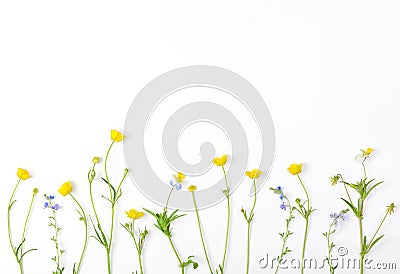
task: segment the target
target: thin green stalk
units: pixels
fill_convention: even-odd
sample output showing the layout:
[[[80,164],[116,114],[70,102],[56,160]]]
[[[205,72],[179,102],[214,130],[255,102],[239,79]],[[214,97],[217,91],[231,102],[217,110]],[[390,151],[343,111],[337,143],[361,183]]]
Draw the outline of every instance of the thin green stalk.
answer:
[[[110,250],[107,246],[106,250],[107,256],[107,264],[108,274],[111,274],[111,261]]]
[[[332,251],[331,245],[331,241],[330,239],[332,227],[335,224],[332,222],[329,227],[329,229],[326,235],[328,246],[328,263],[330,270],[330,274],[334,274],[334,268],[332,264],[331,255],[331,249]]]
[[[206,248],[206,247],[202,230],[200,219],[199,215],[196,201],[194,191],[192,191],[192,196],[193,202],[195,209],[198,226],[201,240],[203,249],[206,259],[210,272],[212,274],[213,272],[209,258]]]
[[[122,184],[124,181],[128,173],[128,171],[129,170],[125,169],[124,174],[118,186],[116,193],[117,197],[112,201],[112,215],[110,232],[109,243],[109,248],[111,253],[111,249],[113,238],[115,223],[115,205],[118,199],[118,196],[121,189]]]
[[[143,269],[141,255],[141,251],[138,244],[134,234],[133,235],[132,233],[132,237],[134,241],[135,246],[137,251],[138,257],[140,268],[141,273],[139,274],[143,274]],[[135,229],[134,228],[134,218],[132,221],[132,232],[134,233]]]
[[[359,229],[360,251],[361,249],[360,256],[360,274],[363,274],[364,272],[364,252],[363,235],[363,230],[362,217],[359,217]]]
[[[178,261],[181,268],[181,273],[183,274],[185,273],[184,268],[182,265],[182,261],[178,253],[172,240],[170,236],[168,236],[169,241],[172,248]]]
[[[84,224],[85,224],[85,235],[84,244],[78,266],[75,273],[77,274],[80,272],[81,266],[85,252],[87,247],[89,234],[88,227],[87,217],[83,208],[76,198],[74,196],[72,193],[68,193],[71,197],[73,199],[80,209]]]
[[[366,167],[364,163],[366,159],[365,157],[363,163],[362,161],[363,170],[364,178],[368,177],[367,176]]]
[[[303,243],[302,253],[301,268],[301,274],[305,273],[304,272],[304,262],[306,246],[307,238],[308,234],[309,222],[308,217],[306,220],[306,224],[305,229]]]
[[[20,258],[19,262],[20,268],[20,273],[23,274],[23,253],[23,247],[25,242],[25,238],[27,227],[27,226],[32,209],[33,205],[36,195],[35,191],[32,195],[32,197],[27,215],[25,221],[23,230],[22,235],[20,250]]]
[[[256,205],[257,197],[256,184],[256,180],[254,179],[253,178],[254,196],[254,200],[253,205],[250,212],[248,220],[247,233],[247,257],[246,270],[246,274],[250,273],[249,272],[250,256],[250,241],[251,227],[251,223],[253,219],[254,215],[254,210]]]
[[[8,223],[8,236],[10,245],[17,260],[18,262],[18,259],[17,254],[13,251],[15,250],[12,239],[11,230],[11,220],[10,215],[12,206],[14,202],[14,197],[17,189],[21,181],[21,179],[19,179],[13,190],[8,206],[8,213],[7,217]]]
[[[104,170],[106,178],[106,179],[109,183],[109,178],[107,170],[107,165],[108,159],[111,149],[115,142],[116,141],[112,141],[112,142],[109,147],[106,154],[104,165]],[[110,195],[112,194],[111,189],[110,187]]]
[[[306,195],[307,199],[307,213],[305,217],[306,223],[304,235],[302,251],[301,268],[301,274],[305,273],[304,272],[304,262],[306,246],[307,239],[309,226],[309,216],[311,208],[310,207],[310,200],[308,192],[300,176],[297,173],[297,176]]]
[[[346,184],[343,184],[347,195],[349,200],[352,205],[353,203],[350,195]]]
[[[108,158],[112,147],[115,142],[116,141],[112,141],[107,151],[104,164],[104,170],[106,179],[108,183],[110,194],[110,200],[112,204],[111,209],[111,220],[110,237],[108,245],[106,249],[107,257],[107,261],[108,273],[111,274],[111,253],[112,235],[114,227],[114,220],[115,216],[114,202],[112,198],[113,196],[112,188],[111,187],[111,182],[110,184],[107,168]]]
[[[290,235],[289,233],[290,227],[290,221],[291,221],[293,217],[293,213],[294,209],[293,209],[289,200],[284,196],[287,202],[290,209],[289,214],[289,216],[286,222],[286,230],[284,234],[282,246],[279,259],[275,270],[275,274],[277,274],[279,270],[280,265],[283,259],[283,255],[285,251],[286,247],[287,240]]]
[[[100,224],[99,218],[97,212],[94,202],[92,190],[92,185],[90,182],[90,187],[89,191],[91,203],[92,204],[92,208],[94,212],[96,220],[97,223]]]
[[[168,208],[169,201],[171,196],[174,189],[174,186],[172,186],[172,187],[167,198],[166,205],[165,206],[165,210],[169,209]]]
[[[230,225],[231,215],[230,196],[230,189],[224,165],[222,165],[226,186],[226,190],[227,206],[227,220],[226,233],[225,242],[223,259],[222,264],[222,270],[226,269],[225,268],[226,259],[228,246],[229,239]]]
[[[387,211],[382,220],[378,228],[371,239],[368,245],[369,247],[370,245],[373,241],[374,241],[382,226],[390,212],[388,211]]]
[[[56,256],[51,259],[55,262],[56,266],[56,270],[54,273],[60,274],[63,272],[63,268],[60,268],[60,261],[61,257],[64,252],[64,250],[60,250],[59,241],[59,231],[62,229],[58,227],[56,216],[56,210],[53,208],[53,204],[50,198],[49,201],[49,208],[51,208],[52,213],[51,220],[52,218],[51,225],[52,227],[53,225],[55,235],[50,239],[55,243],[56,252]]]
[[[364,239],[363,230],[363,221],[362,223],[363,218],[364,204],[364,200],[361,200],[361,205],[359,215],[358,217],[359,221],[359,230],[360,250],[360,274],[363,274],[364,272],[364,259],[365,255],[364,244],[363,237]],[[363,161],[362,162],[363,171],[364,179],[368,178],[367,177],[366,167],[364,163],[367,158],[365,157]]]

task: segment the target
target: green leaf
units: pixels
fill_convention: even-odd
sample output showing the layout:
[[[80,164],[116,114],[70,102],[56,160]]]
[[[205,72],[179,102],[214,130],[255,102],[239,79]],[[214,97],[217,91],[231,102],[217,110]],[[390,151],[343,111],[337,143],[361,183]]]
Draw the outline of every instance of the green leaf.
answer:
[[[375,244],[385,236],[383,235],[382,235],[376,239],[368,246],[367,253],[370,252],[370,251],[374,245],[377,245]]]
[[[383,183],[383,181],[381,182],[379,182],[374,185],[367,191],[366,196],[368,196],[370,194],[372,190]]]
[[[340,199],[342,200],[346,203],[356,216],[358,216],[358,211],[352,203],[347,200],[343,198]]]

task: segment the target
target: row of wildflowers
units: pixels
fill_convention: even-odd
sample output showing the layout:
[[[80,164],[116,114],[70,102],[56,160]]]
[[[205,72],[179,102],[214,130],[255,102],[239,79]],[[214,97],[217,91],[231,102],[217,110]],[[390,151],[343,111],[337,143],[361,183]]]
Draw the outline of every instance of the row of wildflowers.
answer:
[[[121,177],[115,183],[111,180],[107,169],[109,155],[115,143],[119,143],[124,139],[124,135],[116,130],[111,130],[111,143],[108,147],[103,165],[104,177],[97,177],[98,166],[100,162],[100,157],[94,157],[92,166],[88,173],[87,178],[89,186],[90,214],[74,195],[72,182],[68,181],[62,184],[58,191],[60,195],[68,197],[76,204],[76,211],[84,227],[83,240],[79,257],[72,267],[72,274],[80,273],[90,237],[95,239],[105,252],[107,264],[107,273],[112,274],[112,261],[113,241],[116,225],[115,214],[117,210],[118,202],[122,195],[122,186],[128,174],[128,169],[123,170]],[[360,244],[360,274],[364,273],[364,258],[383,237],[380,232],[387,217],[393,213],[395,207],[394,202],[387,206],[386,211],[377,229],[371,238],[366,236],[363,229],[365,212],[365,206],[371,192],[376,190],[383,182],[377,182],[367,176],[366,161],[374,150],[368,147],[355,157],[361,163],[363,176],[359,181],[352,183],[345,180],[343,174],[337,174],[331,177],[332,185],[342,184],[346,197],[341,199],[345,208],[339,212],[330,214],[331,220],[327,230],[323,234],[327,244],[327,261],[330,274],[335,273],[337,267],[332,260],[332,252],[334,247],[333,236],[337,230],[340,222],[345,220],[345,215],[351,212],[357,218]],[[184,274],[187,267],[198,268],[199,264],[197,260],[193,255],[183,256],[174,242],[173,223],[186,216],[177,209],[170,211],[169,206],[170,199],[174,192],[182,189],[187,176],[178,171],[170,182],[170,189],[164,206],[161,211],[157,212],[144,208],[144,213],[133,208],[125,212],[129,221],[120,225],[130,236],[137,254],[138,268],[132,273],[139,274],[144,274],[143,252],[149,232],[146,227],[142,228],[138,227],[136,223],[146,212],[155,219],[155,227],[164,235],[167,242],[170,246],[171,255],[175,256],[180,273]],[[309,193],[301,175],[303,167],[301,163],[289,165],[288,172],[296,177],[304,193],[304,198],[297,198],[293,201],[288,197],[282,186],[269,189],[278,196],[280,201],[279,208],[288,213],[285,222],[285,230],[279,234],[282,242],[276,261],[275,274],[279,272],[282,261],[293,250],[288,247],[290,237],[295,233],[291,229],[291,225],[296,216],[304,220],[303,240],[300,248],[301,252],[301,259],[300,274],[305,273],[304,259],[306,254],[308,236],[312,214],[316,210],[312,207]],[[228,256],[229,242],[231,226],[231,193],[227,173],[225,167],[229,156],[224,155],[213,160],[213,164],[221,169],[227,187],[222,191],[226,199],[226,224],[223,228],[225,233],[223,245],[223,253],[217,266],[213,265],[206,243],[206,238],[197,205],[196,196],[197,186],[192,184],[187,187],[188,192],[192,198],[201,246],[207,268],[211,274],[221,274],[226,273],[225,268]],[[24,274],[23,260],[26,255],[38,249],[25,247],[28,224],[38,191],[34,188],[19,242],[15,242],[12,233],[11,212],[17,201],[15,197],[21,182],[31,177],[27,170],[19,168],[17,172],[18,181],[14,188],[9,201],[7,213],[9,243],[16,261],[19,266],[20,274]],[[57,213],[61,207],[56,201],[56,196],[45,194],[44,208],[49,211],[49,226],[54,231],[50,239],[54,245],[54,256],[50,257],[54,264],[53,274],[62,274],[66,269],[62,262],[62,256],[65,251],[61,245],[60,236],[61,228],[57,220]],[[246,262],[244,273],[250,274],[251,226],[254,219],[257,200],[257,185],[256,180],[261,176],[262,170],[254,169],[244,174],[251,180],[254,191],[251,209],[247,210],[242,207],[241,211],[247,227],[246,242]],[[108,191],[100,197],[106,200],[109,206],[110,223],[106,224],[102,221],[93,192],[94,182],[100,182],[106,185]],[[356,195],[351,195],[350,190],[354,191]],[[92,235],[89,234],[91,225]]]

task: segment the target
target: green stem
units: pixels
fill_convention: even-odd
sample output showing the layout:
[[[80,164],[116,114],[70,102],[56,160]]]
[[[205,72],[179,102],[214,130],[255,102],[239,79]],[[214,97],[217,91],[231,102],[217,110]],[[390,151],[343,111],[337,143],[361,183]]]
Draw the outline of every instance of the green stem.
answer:
[[[109,147],[106,154],[104,165],[104,170],[106,178],[106,179],[109,183],[109,178],[107,170],[107,164],[109,155],[112,147],[115,142],[116,141],[112,141],[112,142]],[[112,193],[111,190],[111,186],[110,189],[110,194]]]
[[[25,242],[25,238],[27,227],[28,222],[30,217],[33,205],[36,195],[36,193],[33,193],[29,208],[25,221],[23,229],[21,242],[20,251],[20,258],[19,262],[20,268],[20,273],[23,274],[23,261],[22,263],[23,258],[22,256],[24,252],[23,251],[23,247]]]
[[[368,177],[367,176],[366,168],[364,163],[366,159],[366,157],[362,163],[363,169],[364,178]]]
[[[89,193],[92,206],[93,211],[95,215],[96,220],[98,225],[100,226],[100,220],[98,216],[96,208],[94,203],[92,187],[92,181],[89,181]],[[92,172],[94,168],[94,167],[93,165]]]
[[[246,274],[250,273],[249,272],[250,253],[250,240],[251,226],[251,222],[248,222],[247,227],[247,249],[246,266]]]
[[[364,259],[365,255],[364,250],[364,244],[363,237],[364,239],[363,230],[363,224],[362,219],[363,221],[363,214],[364,202],[362,199],[360,211],[360,216],[358,216],[359,222],[359,232],[360,250],[360,274],[363,274],[364,272]]]
[[[128,170],[126,169],[122,178],[118,186],[116,193],[117,197],[114,198],[116,199],[112,201],[112,205],[111,224],[109,241],[109,249],[111,253],[111,250],[113,238],[115,223],[115,205],[118,199],[118,197],[122,184],[124,181],[128,173]]]
[[[111,274],[111,256],[109,247],[106,248],[107,258],[107,264],[108,274]]]
[[[226,259],[228,246],[229,238],[231,214],[230,197],[230,190],[224,165],[222,165],[226,186],[226,190],[227,206],[227,218],[226,235],[225,239],[224,252],[222,264],[222,270],[226,269],[225,268]]]
[[[89,234],[88,230],[88,226],[87,217],[83,208],[76,198],[72,195],[74,194],[69,193],[69,194],[71,197],[73,199],[80,209],[84,224],[85,224],[85,238],[83,247],[80,259],[75,274],[78,274],[80,271],[81,266],[85,252],[87,247]]]
[[[177,259],[182,270],[182,274],[184,274],[185,273],[184,268],[182,264],[182,261],[179,255],[171,238],[171,236],[167,236],[169,240],[171,246]]]
[[[343,183],[346,193],[351,204],[353,204],[351,197],[348,190],[347,185]]]
[[[331,242],[330,238],[331,236],[332,226],[335,224],[332,222],[329,227],[329,229],[326,235],[328,246],[328,263],[330,270],[330,274],[334,274],[335,270],[332,264],[331,255]]]
[[[172,187],[167,198],[166,205],[165,203],[165,208],[163,209],[167,210],[168,208],[168,203],[169,205],[170,198],[174,189],[174,186],[172,186]]]
[[[301,268],[301,274],[305,273],[304,272],[304,262],[306,246],[307,238],[308,234],[309,222],[308,217],[306,220],[306,224],[305,229],[303,243],[302,251]]]
[[[140,274],[143,274],[143,269],[141,255],[141,251],[139,246],[135,237],[134,230],[135,232],[134,223],[134,218],[132,221],[132,233],[131,235],[134,241],[135,246],[137,251],[140,268],[140,272],[141,270]]]
[[[382,220],[378,228],[371,239],[368,245],[368,246],[374,241],[382,226],[386,219],[389,214],[389,211],[387,211]]]
[[[364,252],[363,235],[363,230],[362,219],[363,218],[359,217],[359,229],[360,251],[361,249],[360,256],[360,274],[363,274],[364,272]]]
[[[277,274],[279,270],[280,265],[283,259],[283,255],[286,248],[286,245],[288,237],[289,237],[290,223],[292,219],[292,216],[294,209],[293,209],[289,200],[286,196],[284,196],[287,202],[290,209],[289,214],[289,216],[286,223],[286,230],[283,238],[283,242],[280,255],[278,259],[278,262],[274,273]]]
[[[17,189],[21,181],[21,179],[19,179],[13,190],[8,206],[8,213],[7,217],[8,223],[8,236],[10,245],[17,260],[18,262],[18,258],[16,253],[15,252],[15,248],[13,244],[11,232],[11,209],[14,201],[14,197]]]
[[[306,223],[304,235],[302,250],[301,269],[301,274],[305,273],[304,272],[304,262],[306,246],[307,239],[309,226],[309,216],[311,213],[310,200],[308,192],[300,176],[297,173],[297,176],[306,195],[307,199],[307,213],[305,216]]]
[[[192,196],[193,202],[195,209],[198,226],[201,240],[203,249],[206,259],[210,272],[212,274],[213,272],[209,258],[206,248],[205,242],[202,230],[200,219],[199,215],[196,201],[194,191],[192,191]]]
[[[251,227],[251,223],[253,219],[254,215],[254,210],[256,205],[257,197],[256,184],[256,180],[254,179],[253,178],[254,196],[254,200],[253,205],[250,212],[248,220],[247,233],[247,257],[246,270],[246,274],[250,273],[249,272],[250,256],[250,241]]]
[[[57,269],[56,273],[59,273],[60,267],[60,257],[61,257],[59,245],[59,230],[60,230],[57,224],[56,215],[56,210],[54,209],[50,209],[52,210],[54,225],[54,233],[55,231],[54,241],[56,249],[56,259],[55,261]],[[54,207],[51,201],[51,200],[49,200],[50,208]]]

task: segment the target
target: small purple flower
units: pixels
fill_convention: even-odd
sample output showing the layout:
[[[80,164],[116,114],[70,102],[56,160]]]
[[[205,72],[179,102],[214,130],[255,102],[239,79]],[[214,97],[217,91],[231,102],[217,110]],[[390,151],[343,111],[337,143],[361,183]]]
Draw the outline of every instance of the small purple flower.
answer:
[[[338,213],[340,214],[336,213],[331,213],[329,216],[333,219],[333,223],[336,225],[338,224],[339,220],[344,221],[345,221],[345,214],[349,211],[347,210],[343,210]]]
[[[44,208],[48,208],[49,207],[49,203],[47,202],[44,203]]]
[[[51,207],[53,210],[57,210],[61,207],[57,204],[56,204]]]
[[[49,198],[51,200],[52,200],[56,197],[54,195],[50,195]]]
[[[280,204],[280,209],[285,210],[286,210],[286,205],[282,202],[281,206]]]
[[[282,191],[282,188],[283,187],[279,186],[276,188],[278,191]]]
[[[174,181],[175,180],[170,180],[170,185],[172,186],[177,190],[183,189],[182,188],[182,184]]]

